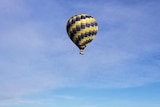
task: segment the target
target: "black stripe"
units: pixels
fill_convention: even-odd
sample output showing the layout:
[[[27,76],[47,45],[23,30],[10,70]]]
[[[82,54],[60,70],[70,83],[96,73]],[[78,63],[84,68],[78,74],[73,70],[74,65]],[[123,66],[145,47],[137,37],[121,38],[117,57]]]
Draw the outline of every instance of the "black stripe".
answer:
[[[91,24],[90,23],[86,23],[86,27],[90,27]]]
[[[95,26],[98,26],[98,24],[99,23],[95,22]]]
[[[76,21],[77,20],[72,19],[71,24],[73,25]]]
[[[81,26],[76,26],[76,32],[81,30]]]
[[[73,41],[73,37],[76,35],[72,33],[69,34],[71,35],[69,35],[71,40]]]
[[[85,29],[87,27],[93,26],[91,27],[97,26],[97,23],[88,23],[84,24],[81,24],[80,28],[79,26],[76,26],[76,28],[79,32],[81,29]],[[78,31],[74,31],[72,30],[73,33],[76,33]],[[71,26],[69,24],[68,30],[69,30]],[[78,27],[78,28],[77,29],[77,27]]]
[[[85,40],[87,41],[82,44],[83,45],[85,45],[91,42],[92,40],[90,38],[89,40]]]
[[[78,15],[76,18],[76,21],[80,21],[80,17]]]
[[[76,27],[77,28],[72,30],[72,32],[71,31],[69,36],[70,36],[71,40],[73,40],[74,36],[76,35],[77,32],[81,30],[81,28],[80,27]],[[97,30],[92,30],[93,31],[87,32],[79,37],[87,37],[92,35],[96,35],[97,34]],[[76,40],[76,45],[78,43],[79,39],[78,40]],[[81,39],[81,38],[80,38]]]
[[[81,24],[81,29],[85,29],[86,25],[85,24]]]
[[[85,19],[87,17],[82,15],[81,18],[81,19]]]
[[[78,40],[75,41],[75,43],[78,47],[80,41],[85,38],[86,38],[97,34],[96,33],[95,31],[91,31],[84,34],[80,34],[82,35],[76,39]]]

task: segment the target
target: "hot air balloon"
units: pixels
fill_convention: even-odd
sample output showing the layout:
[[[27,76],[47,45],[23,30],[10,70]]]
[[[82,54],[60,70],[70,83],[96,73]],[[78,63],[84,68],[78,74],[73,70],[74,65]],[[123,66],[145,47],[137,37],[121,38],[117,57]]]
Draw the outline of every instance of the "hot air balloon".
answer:
[[[91,16],[86,14],[79,14],[77,15],[76,15],[70,18],[67,23],[66,28],[67,32],[69,37],[73,42],[80,50],[80,54],[82,55],[84,54],[84,50],[88,45],[95,37],[97,33],[98,29],[98,25],[96,20]]]

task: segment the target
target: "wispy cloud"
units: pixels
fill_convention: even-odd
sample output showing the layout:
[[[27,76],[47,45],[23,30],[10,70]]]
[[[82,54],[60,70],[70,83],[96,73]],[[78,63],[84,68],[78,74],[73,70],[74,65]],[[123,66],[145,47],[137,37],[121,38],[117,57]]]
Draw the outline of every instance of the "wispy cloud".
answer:
[[[1,49],[0,58],[0,80],[3,82],[0,82],[1,87],[0,88],[1,104],[6,101],[7,102],[12,99],[11,103],[13,103],[15,99],[18,103],[22,96],[41,92],[45,90],[68,87],[78,87],[101,88],[121,88],[141,86],[143,85],[160,81],[159,65],[160,65],[159,51],[160,47],[159,42],[159,29],[160,25],[158,23],[160,17],[158,13],[159,8],[157,4],[153,2],[143,3],[130,6],[118,2],[100,3],[96,4],[92,2],[88,4],[80,2],[69,6],[71,7],[61,7],[60,2],[50,2],[45,4],[43,8],[37,8],[42,11],[37,13],[37,10],[21,1],[17,0],[11,2],[7,1],[0,1],[0,14],[8,13],[9,14],[2,17],[3,21],[1,21],[4,26],[0,25],[0,28],[3,28],[0,33],[0,51]],[[70,16],[82,12],[87,12],[97,19],[99,26],[99,31],[95,39],[85,51],[85,55],[81,56],[80,57],[78,48],[70,41],[65,30],[66,23],[69,17]],[[14,19],[7,17],[13,15],[15,11],[25,14]],[[65,99],[74,99],[73,96],[65,96],[58,96]],[[73,12],[69,12],[74,8],[76,8]],[[28,11],[26,7],[30,7]],[[69,1],[68,5],[72,3]],[[18,5],[22,5],[19,8]],[[58,13],[56,9],[60,11]]]
[[[24,1],[18,0],[11,0],[13,1],[5,0],[6,1],[1,0],[0,3],[0,14],[2,17],[1,18],[1,22],[8,21],[10,21],[6,19],[9,18],[15,19],[13,18],[17,17],[22,17],[26,16],[27,11],[25,5],[26,7],[25,3],[27,3],[23,0]]]

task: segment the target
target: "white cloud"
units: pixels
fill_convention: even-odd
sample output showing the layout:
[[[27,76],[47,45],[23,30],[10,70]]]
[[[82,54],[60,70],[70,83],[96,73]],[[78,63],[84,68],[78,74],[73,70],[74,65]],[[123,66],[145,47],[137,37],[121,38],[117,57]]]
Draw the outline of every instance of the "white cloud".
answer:
[[[148,64],[143,63],[147,57],[153,58],[153,54],[159,53],[159,42],[157,34],[159,31],[156,30],[157,27],[150,25],[158,25],[157,22],[156,16],[151,16],[152,11],[148,4],[143,6],[133,6],[129,7],[125,5],[111,3],[107,4],[90,4],[94,8],[88,7],[84,4],[76,8],[85,8],[90,14],[93,14],[98,21],[99,25],[99,31],[95,39],[85,51],[85,55],[81,56],[78,49],[68,38],[65,29],[65,21],[67,21],[66,15],[62,11],[68,11],[72,14],[70,10],[57,6],[53,2],[53,5],[57,7],[62,13],[56,13],[55,9],[49,11],[53,12],[53,10],[56,14],[50,15],[50,19],[54,18],[58,15],[61,15],[54,19],[52,24],[47,24],[50,23],[41,20],[37,21],[29,19],[29,20],[22,23],[13,22],[7,26],[8,28],[1,32],[0,41],[0,49],[2,50],[0,54],[1,58],[0,63],[1,82],[0,93],[1,99],[4,99],[7,103],[10,99],[14,100],[19,99],[23,96],[41,92],[46,90],[64,87],[78,87],[101,88],[123,88],[140,86],[160,81],[159,67],[153,64],[159,65],[159,60],[153,62]],[[2,5],[2,1],[0,1],[0,9],[7,9],[4,11],[9,11],[13,9],[20,10],[15,8],[16,7],[23,2],[18,1],[10,2],[7,0]],[[66,99],[74,99],[74,96],[65,95],[60,97]],[[46,8],[46,12],[53,8],[51,6]],[[73,12],[76,13],[80,11],[78,9]],[[76,6],[81,4],[77,4],[72,7]],[[62,19],[60,22],[58,18]],[[91,9],[95,8],[94,11]],[[26,6],[22,6],[22,8]]]
[[[68,95],[57,95],[59,96],[55,96],[58,98],[68,100],[76,100],[81,98],[79,98],[74,96]]]
[[[20,14],[18,15],[23,14],[24,16],[25,11],[26,13],[25,8],[25,4],[24,0],[23,1],[21,0],[11,0],[13,1],[7,0],[1,0],[0,3],[0,12],[1,16],[2,14],[7,16],[8,15],[12,15],[10,14],[15,15]]]
[[[30,25],[24,25],[26,24],[22,25],[13,27],[15,28],[9,29],[8,30],[6,33],[2,34],[1,38],[0,36],[1,40],[0,39],[1,43],[1,47],[4,48],[10,48],[14,49],[18,48],[22,50],[26,50],[28,47],[31,51],[31,49],[43,46],[44,42],[43,44],[43,40],[41,40],[39,32],[35,31],[37,30],[36,27],[35,28],[32,24]]]

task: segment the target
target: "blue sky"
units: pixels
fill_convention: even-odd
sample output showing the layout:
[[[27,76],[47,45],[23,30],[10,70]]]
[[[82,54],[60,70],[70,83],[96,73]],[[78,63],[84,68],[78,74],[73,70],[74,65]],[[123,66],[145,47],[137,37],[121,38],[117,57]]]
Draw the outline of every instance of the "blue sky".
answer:
[[[160,107],[160,34],[160,12],[160,6],[159,8],[160,1],[156,0],[83,0],[79,1],[75,0],[70,1],[60,0],[56,1],[52,0],[0,0],[0,107],[82,107]],[[69,18],[78,13],[86,13],[94,17],[98,21],[99,30],[95,39],[85,50],[85,55],[79,55],[79,50],[70,40],[66,32],[66,24]]]

